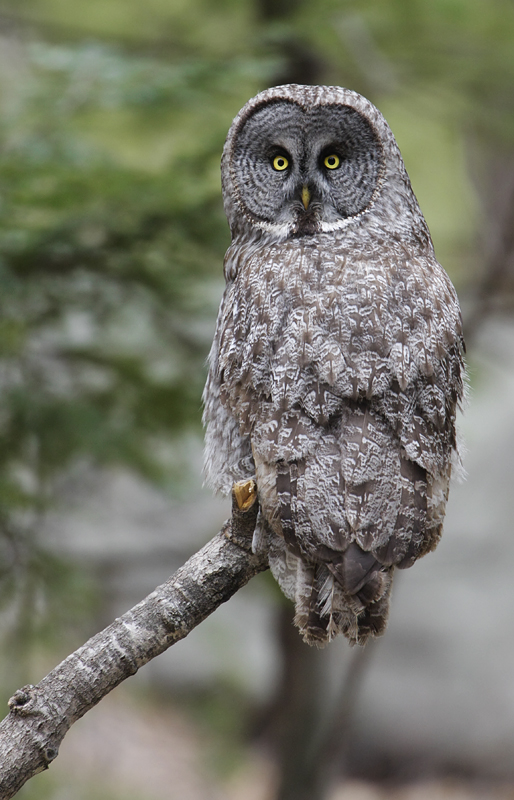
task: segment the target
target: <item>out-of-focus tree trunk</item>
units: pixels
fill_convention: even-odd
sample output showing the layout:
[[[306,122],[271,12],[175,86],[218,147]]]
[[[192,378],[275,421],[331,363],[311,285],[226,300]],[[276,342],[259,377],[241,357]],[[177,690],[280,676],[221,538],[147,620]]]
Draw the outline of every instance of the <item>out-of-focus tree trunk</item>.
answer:
[[[305,645],[292,622],[292,612],[289,606],[282,605],[279,620],[279,631],[283,665],[282,679],[277,692],[272,739],[279,769],[279,781],[277,800],[317,800],[323,797],[322,776],[318,768],[317,755],[318,743],[324,708],[324,691],[326,672],[326,652]]]
[[[374,645],[349,649],[344,653],[340,663],[335,670],[330,646],[322,650],[304,644],[293,622],[293,612],[290,605],[282,604],[277,622],[282,661],[282,673],[263,725],[262,734],[274,756],[277,767],[277,787],[276,800],[324,800],[328,795],[335,780],[345,769],[354,710],[360,694],[360,689]]]
[[[486,177],[477,182],[485,215],[485,222],[482,237],[483,269],[475,285],[471,287],[470,310],[465,321],[465,334],[468,342],[474,337],[484,320],[492,314],[503,313],[512,313],[514,309],[514,155],[510,153],[501,153],[492,157],[486,165]]]
[[[293,83],[308,85],[322,82],[322,76],[324,69],[323,59],[304,41],[297,37],[293,32],[292,27],[288,27],[287,33],[273,35],[272,40],[273,48],[281,58],[282,66],[272,83],[278,85]],[[304,5],[304,0],[261,0],[257,0],[257,15],[263,26],[287,20]]]

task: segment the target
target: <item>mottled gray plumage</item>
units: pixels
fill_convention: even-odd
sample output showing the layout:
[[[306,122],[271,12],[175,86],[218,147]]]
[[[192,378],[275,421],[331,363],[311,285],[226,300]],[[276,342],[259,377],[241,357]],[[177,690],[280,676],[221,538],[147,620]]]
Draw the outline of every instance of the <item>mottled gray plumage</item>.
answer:
[[[205,392],[206,477],[215,490],[229,494],[233,482],[256,476],[261,512],[253,548],[268,550],[271,569],[286,595],[296,603],[296,622],[307,643],[321,645],[341,631],[350,641],[362,643],[385,630],[393,569],[408,567],[437,544],[441,533],[451,471],[456,453],[455,413],[463,394],[463,344],[458,300],[451,282],[435,258],[429,232],[414,195],[395,138],[380,112],[362,96],[342,88],[289,85],[267,90],[248,102],[232,123],[223,153],[222,176],[225,208],[233,239],[225,258],[226,289],[221,303]]]

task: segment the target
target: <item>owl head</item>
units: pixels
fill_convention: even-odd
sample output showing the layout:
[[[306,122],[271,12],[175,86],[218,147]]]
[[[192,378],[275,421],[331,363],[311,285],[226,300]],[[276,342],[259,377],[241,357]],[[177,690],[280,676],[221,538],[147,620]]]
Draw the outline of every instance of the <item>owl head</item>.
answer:
[[[263,231],[275,239],[288,239],[342,231],[354,232],[364,223],[368,232],[375,231],[380,237],[395,236],[401,240],[416,238],[424,247],[431,240],[410,184],[396,141],[382,114],[364,97],[352,91],[337,87],[286,85],[266,90],[249,101],[235,118],[229,131],[222,158],[222,178],[225,208],[233,236]]]

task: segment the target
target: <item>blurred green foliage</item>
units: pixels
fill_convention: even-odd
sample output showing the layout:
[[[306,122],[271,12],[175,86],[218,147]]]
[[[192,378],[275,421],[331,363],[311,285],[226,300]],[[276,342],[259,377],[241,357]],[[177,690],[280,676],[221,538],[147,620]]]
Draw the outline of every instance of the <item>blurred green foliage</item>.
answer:
[[[267,69],[248,59],[225,65],[192,58],[176,64],[148,56],[126,55],[118,47],[97,43],[66,44],[13,37],[5,45],[3,70],[0,57],[1,110],[0,131],[0,359],[0,602],[19,590],[16,632],[28,640],[34,626],[26,623],[36,594],[47,591],[39,627],[50,619],[56,632],[61,629],[50,598],[77,595],[78,588],[61,591],[67,566],[45,552],[37,534],[44,513],[55,500],[57,481],[78,459],[98,466],[117,464],[160,482],[174,475],[171,442],[190,425],[199,428],[205,360],[220,288],[220,267],[227,244],[227,229],[221,206],[218,164],[227,121],[230,103],[233,73],[252,95]],[[65,614],[77,610],[67,602]]]
[[[37,535],[43,514],[55,500],[58,480],[77,460],[101,466],[119,464],[155,481],[168,481],[174,470],[172,441],[187,428],[199,428],[204,367],[221,288],[221,264],[229,238],[220,197],[219,158],[229,122],[246,100],[262,88],[287,79],[342,84],[363,92],[381,108],[396,134],[440,258],[461,288],[469,285],[479,271],[477,232],[481,225],[480,200],[470,177],[470,164],[478,175],[492,152],[514,149],[514,5],[506,0],[314,0],[88,0],[2,0],[0,9],[0,602],[25,586],[21,608],[52,584],[58,594],[67,580],[65,565],[47,555]]]

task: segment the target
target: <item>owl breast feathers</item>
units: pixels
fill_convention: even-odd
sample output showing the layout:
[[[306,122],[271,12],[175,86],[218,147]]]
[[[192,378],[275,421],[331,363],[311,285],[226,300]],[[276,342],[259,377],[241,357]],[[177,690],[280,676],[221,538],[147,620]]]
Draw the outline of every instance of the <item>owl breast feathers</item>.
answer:
[[[358,644],[385,630],[394,568],[405,568],[436,546],[441,534],[452,465],[456,459],[455,414],[463,395],[463,343],[458,299],[450,280],[436,260],[427,226],[419,209],[392,132],[378,110],[359,94],[335,87],[306,87],[291,85],[264,91],[242,109],[229,131],[222,162],[223,199],[233,238],[225,259],[226,289],[221,303],[204,396],[206,434],[205,465],[207,480],[215,490],[229,494],[233,482],[255,476],[261,508],[253,548],[267,551],[272,572],[296,608],[295,620],[306,642],[321,646],[339,632]]]

